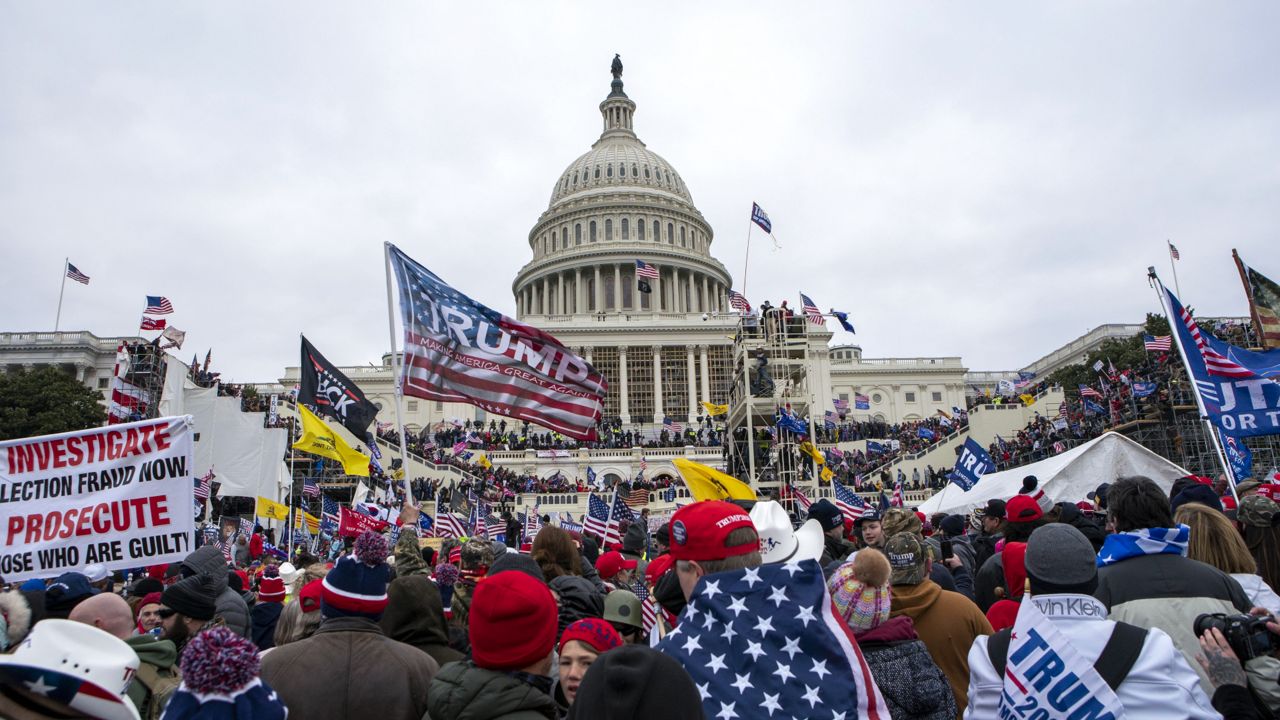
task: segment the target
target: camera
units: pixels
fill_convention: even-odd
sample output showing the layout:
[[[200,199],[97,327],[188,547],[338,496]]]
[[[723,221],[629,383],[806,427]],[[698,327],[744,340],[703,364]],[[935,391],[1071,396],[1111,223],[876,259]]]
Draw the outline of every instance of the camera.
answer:
[[[1272,616],[1255,616],[1240,614],[1230,615],[1222,613],[1199,614],[1192,625],[1195,633],[1198,638],[1211,628],[1216,628],[1223,634],[1232,650],[1242,663],[1266,655],[1280,649],[1280,637],[1268,630],[1265,623],[1275,621]]]

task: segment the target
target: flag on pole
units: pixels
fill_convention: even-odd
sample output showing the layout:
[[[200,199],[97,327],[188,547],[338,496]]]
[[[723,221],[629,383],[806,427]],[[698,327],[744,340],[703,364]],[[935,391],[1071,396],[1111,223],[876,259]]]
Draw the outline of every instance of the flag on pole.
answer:
[[[856,493],[849,488],[833,479],[832,484],[835,503],[845,518],[855,522],[867,511],[865,501]]]
[[[180,330],[171,325],[164,328],[160,336],[170,342],[161,348],[175,348],[180,349],[185,340],[185,331]]]
[[[215,476],[212,469],[203,476],[195,479],[194,484],[194,497],[199,500],[204,501],[208,500],[211,495],[211,483]]]
[[[729,290],[729,299],[731,308],[743,313],[748,313],[752,312],[752,306],[745,296],[734,290]]]
[[[1245,264],[1238,254],[1233,250],[1234,255],[1242,276],[1245,282],[1246,292],[1254,319],[1261,335],[1261,346],[1265,348],[1280,348],[1280,285]]]
[[[655,279],[659,279],[659,271],[655,266],[637,258],[635,273],[637,277]]]
[[[821,312],[812,299],[803,293],[800,293],[802,304],[802,311],[808,320],[816,324],[825,326],[825,319]]]
[[[1082,384],[1078,386],[1079,394],[1081,398],[1086,398],[1103,399],[1102,394],[1096,390],[1086,385]]]
[[[1212,376],[1243,379],[1253,377],[1255,373],[1230,358],[1215,348],[1207,341],[1189,312],[1166,287],[1166,291],[1178,317],[1170,322],[1179,322],[1189,334],[1204,363],[1207,373]],[[1193,348],[1184,348],[1189,354]]]
[[[165,319],[152,318],[144,315],[141,320],[140,326],[140,330],[145,331],[151,331],[164,330],[167,324]]]
[[[288,520],[289,508],[285,505],[257,495],[255,517],[263,517],[275,520]]]
[[[599,537],[604,537],[607,529],[610,517],[610,506],[603,500],[593,493],[589,493],[588,500],[588,511],[583,524],[583,529]]]
[[[1148,352],[1169,352],[1171,349],[1171,336],[1153,336],[1144,334],[1144,350]]]
[[[889,504],[893,507],[905,507],[905,495],[904,486],[902,480],[895,483],[892,497]]]
[[[369,426],[375,420],[378,410],[359,387],[320,353],[306,338],[301,337],[301,359],[297,401],[313,408],[318,415],[328,417],[339,422],[357,439],[367,439]]]
[[[319,497],[321,494],[318,483],[315,478],[306,478],[303,480],[302,493],[303,497]]]
[[[802,511],[807,513],[812,504],[812,500],[807,496],[799,486],[795,486],[793,489],[793,496],[797,510]]]
[[[88,285],[91,278],[80,271],[72,264],[67,262],[66,277],[82,284]]]
[[[751,216],[751,221],[767,233],[771,233],[771,221],[767,214],[758,204],[753,202]]]
[[[870,410],[870,396],[863,394],[855,394],[855,409],[862,410]]]
[[[1170,241],[1168,241],[1169,252],[1172,259],[1175,260],[1180,260],[1180,254],[1176,246]]]
[[[837,311],[833,309],[830,312],[838,321],[844,330],[851,333],[856,333],[854,326],[849,321],[847,312]]]
[[[399,285],[400,306],[404,329],[404,363],[401,381],[404,395],[432,400],[469,403],[491,413],[533,422],[579,440],[594,440],[608,385],[602,374],[548,333],[501,314],[465,296],[392,245],[387,245],[388,258]]]
[[[370,460],[368,456],[358,452],[352,448],[304,405],[299,405],[297,409],[302,420],[302,437],[291,446],[299,450],[342,462],[345,474],[368,477]]]
[[[157,315],[170,314],[174,312],[173,306],[167,298],[162,296],[146,296],[146,306],[143,312],[145,314]]]
[[[663,425],[664,429],[671,433],[678,434],[683,432],[684,428],[683,424],[674,421],[668,416],[664,416]]]

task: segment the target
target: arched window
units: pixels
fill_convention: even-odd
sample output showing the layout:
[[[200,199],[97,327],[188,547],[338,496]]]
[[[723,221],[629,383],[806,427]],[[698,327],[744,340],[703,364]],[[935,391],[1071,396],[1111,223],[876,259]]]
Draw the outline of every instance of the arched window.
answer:
[[[622,240],[629,240],[629,219],[623,218],[620,225],[621,237]]]
[[[639,174],[637,166],[634,163],[632,166],[632,176],[637,178]]]
[[[613,240],[613,227],[611,219],[605,219],[605,240],[609,241]]]
[[[566,248],[566,250],[569,246],[568,239],[568,232],[567,227],[562,227],[561,234],[561,247]]]
[[[597,224],[594,220],[589,223],[589,242],[593,243],[597,241]]]
[[[577,171],[575,172],[573,176],[573,185],[577,186],[579,180]]]
[[[599,179],[600,177],[600,169],[597,165],[594,171],[594,179]]]
[[[550,236],[551,242],[551,247],[552,251],[557,250],[557,240],[556,236],[553,231]]]
[[[575,224],[575,245],[581,245],[582,241],[582,227],[580,223]]]
[[[613,167],[612,165],[608,165],[607,167],[606,165],[606,176],[610,178],[614,177],[613,176]]]
[[[686,236],[685,227],[681,226],[679,229],[680,246],[685,248],[686,244]]]
[[[652,224],[652,233],[654,242],[661,242],[660,225],[659,221],[654,220]]]
[[[674,245],[674,226],[672,223],[668,223],[667,228],[667,238],[668,244]]]
[[[650,178],[650,170],[648,166],[645,166],[644,171],[644,178],[647,180],[651,179]]]
[[[639,219],[636,224],[638,240],[645,241],[645,223],[643,219]]]

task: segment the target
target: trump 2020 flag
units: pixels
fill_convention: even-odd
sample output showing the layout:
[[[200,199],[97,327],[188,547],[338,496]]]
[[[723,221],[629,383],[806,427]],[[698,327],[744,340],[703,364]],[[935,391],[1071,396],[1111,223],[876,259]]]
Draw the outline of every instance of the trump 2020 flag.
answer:
[[[594,440],[608,384],[602,374],[549,334],[508,317],[465,296],[394,246],[387,244],[388,259],[398,283],[405,344],[401,382],[405,395],[447,402],[465,402],[494,413],[533,422],[579,440]]]
[[[834,615],[830,597],[817,561],[807,560],[797,563],[775,564],[713,574],[700,579],[676,629],[666,636],[656,647],[684,665],[700,694],[706,718],[804,717],[890,720],[889,713],[863,657],[845,623]]]
[[[1081,656],[1069,640],[1043,613],[1035,601],[1023,601],[1019,607],[1008,648],[1004,685],[997,717],[1030,720],[1037,718],[1124,718],[1124,709],[1114,692],[1094,668],[1092,662]],[[1057,667],[1060,672],[1052,675],[1043,671],[1047,667]]]
[[[970,490],[984,474],[994,468],[994,462],[987,452],[971,437],[966,439],[953,471],[949,474],[948,479],[965,491]]]

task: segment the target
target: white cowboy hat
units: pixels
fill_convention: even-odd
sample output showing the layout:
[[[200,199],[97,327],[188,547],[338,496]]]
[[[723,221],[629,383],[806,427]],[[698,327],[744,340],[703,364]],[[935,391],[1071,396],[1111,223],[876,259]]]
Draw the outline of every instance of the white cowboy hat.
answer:
[[[80,713],[105,720],[139,720],[139,713],[125,694],[139,666],[139,658],[125,642],[102,630],[83,623],[57,619],[46,619],[34,625],[30,633],[11,655],[0,655],[0,685],[8,685],[68,707]]]
[[[825,544],[821,525],[814,519],[807,520],[799,529],[793,530],[790,518],[784,508],[776,501],[763,501],[756,504],[749,513],[759,535],[763,563],[769,564],[807,560],[820,560]]]

